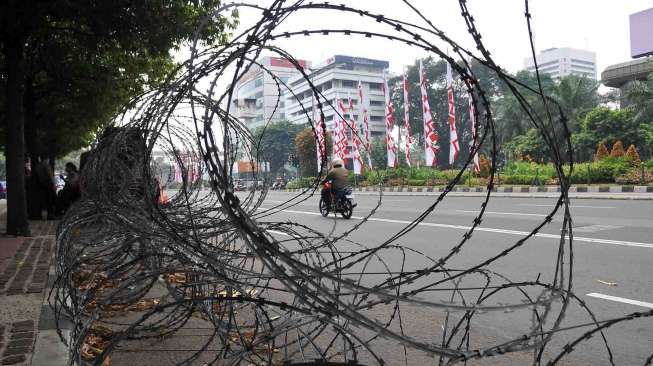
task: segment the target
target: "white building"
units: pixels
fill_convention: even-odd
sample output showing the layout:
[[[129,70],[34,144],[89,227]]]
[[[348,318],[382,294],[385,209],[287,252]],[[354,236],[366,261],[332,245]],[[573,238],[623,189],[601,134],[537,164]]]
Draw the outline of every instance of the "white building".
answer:
[[[564,48],[551,48],[543,51],[536,55],[539,72],[545,74],[549,74],[552,78],[557,79],[571,74],[575,75],[586,76],[591,79],[596,80],[596,56],[594,52],[566,47]],[[532,56],[523,60],[525,69],[531,72],[535,72],[535,67]]]
[[[360,80],[363,87],[363,101],[368,110],[370,133],[370,137],[385,136],[385,104],[383,92],[383,76],[389,65],[388,61],[377,60],[341,55],[335,55],[316,67],[309,75],[312,82],[331,103],[337,109],[336,94],[348,107],[348,98],[351,97],[354,108],[353,116],[360,126],[362,120],[358,90],[358,84]],[[296,124],[306,124],[312,115],[312,106],[317,107],[312,90],[305,78],[300,75],[290,79],[289,83],[296,97],[287,92],[285,103],[287,119]],[[323,111],[325,115],[325,122],[329,131],[333,131],[335,110],[323,101]],[[349,115],[345,113],[344,118],[350,119]],[[307,113],[302,109],[302,104]]]
[[[300,73],[292,63],[283,58],[266,56],[256,61],[264,67],[253,65],[249,71],[237,81],[234,90],[234,97],[232,101],[233,114],[243,122],[248,128],[253,129],[263,126],[267,121],[276,122],[287,118],[285,114],[285,103],[283,97],[279,95],[279,88],[272,74],[285,83],[292,77]],[[310,61],[298,60],[301,67],[306,68],[310,67]],[[288,91],[281,86],[281,93]]]

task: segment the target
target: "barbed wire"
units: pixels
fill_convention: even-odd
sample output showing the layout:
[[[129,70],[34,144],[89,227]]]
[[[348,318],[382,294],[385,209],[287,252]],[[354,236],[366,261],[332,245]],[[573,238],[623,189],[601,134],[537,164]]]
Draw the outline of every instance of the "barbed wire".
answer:
[[[554,365],[598,332],[610,364],[615,363],[604,331],[615,324],[653,315],[653,311],[635,313],[609,320],[599,319],[572,290],[574,251],[568,189],[573,163],[567,122],[558,103],[544,94],[540,84],[535,89],[515,79],[497,65],[486,48],[465,0],[459,0],[461,15],[479,53],[465,49],[449,37],[407,0],[402,0],[416,19],[398,19],[346,5],[276,0],[268,8],[242,2],[221,6],[199,25],[190,56],[158,90],[140,97],[118,127],[108,128],[98,140],[82,172],[83,198],[62,219],[57,234],[57,278],[50,299],[59,325],[68,318],[73,326],[69,340],[70,364],[106,365],[130,352],[147,351],[152,344],[162,344],[160,350],[182,355],[170,364],[271,365],[348,364],[423,364],[424,360],[445,365],[530,351],[529,363]],[[233,165],[238,160],[253,161],[252,166],[262,166],[261,142],[232,111],[236,83],[255,67],[272,77],[278,96],[273,110],[278,110],[284,97],[295,100],[316,135],[317,127],[313,112],[285,81],[258,60],[264,50],[293,64],[313,94],[322,130],[326,130],[324,109],[331,109],[351,127],[295,57],[271,42],[281,38],[339,35],[381,40],[420,49],[451,64],[473,100],[477,137],[464,166],[422,213],[392,234],[375,242],[362,242],[353,235],[370,222],[384,200],[381,189],[373,208],[355,224],[344,227],[332,219],[328,231],[297,221],[275,221],[277,216],[312,198],[326,173],[323,169],[310,187],[278,204],[263,207],[268,187],[241,193],[234,192]],[[474,263],[461,269],[451,264],[481,224],[495,184],[499,149],[490,99],[471,69],[470,58],[487,68],[506,85],[549,147],[560,186],[560,195],[553,209],[528,234],[487,258],[473,258]],[[444,255],[437,258],[411,247],[408,235],[433,213],[462,178],[480,148],[489,150],[491,165],[486,194],[471,225]],[[524,278],[510,279],[489,267],[523,247],[544,228],[554,224],[553,217],[560,212],[563,216],[557,254],[550,281]],[[260,12],[260,17],[225,45],[203,47],[198,36],[219,16],[244,8]],[[326,18],[355,13],[361,17],[358,29],[309,29],[276,32],[285,20],[318,10]],[[523,333],[495,341],[477,332],[478,318],[489,312],[499,321],[513,313],[526,314]],[[161,151],[180,169],[183,181],[165,205],[160,203],[159,183],[171,178],[170,168],[153,163],[152,151]],[[562,323],[571,305],[587,313],[588,322],[569,326]],[[556,350],[547,348],[559,334],[579,329],[584,333]],[[169,341],[186,330],[202,334],[191,348]],[[527,100],[525,92],[539,97],[546,108],[543,116]],[[412,316],[441,325],[421,328],[408,319]],[[189,176],[208,176],[209,189]],[[531,41],[530,14],[525,0],[525,13]],[[255,179],[270,180],[266,173],[254,171]],[[217,88],[225,79],[230,86],[224,93]],[[565,146],[560,146],[558,133],[562,128]],[[450,57],[439,43],[454,51]],[[365,24],[378,24],[378,32]],[[319,166],[327,166],[326,155]],[[399,346],[400,353],[388,351]]]

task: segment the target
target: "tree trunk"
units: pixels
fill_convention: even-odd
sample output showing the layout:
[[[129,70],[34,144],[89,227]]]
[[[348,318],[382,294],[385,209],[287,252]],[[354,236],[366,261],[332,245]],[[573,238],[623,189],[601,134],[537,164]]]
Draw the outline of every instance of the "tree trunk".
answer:
[[[18,37],[7,39],[4,48],[7,81],[6,86],[6,111],[7,139],[6,154],[7,176],[7,233],[11,235],[29,235],[29,223],[27,219],[27,212],[25,182],[25,159],[23,105],[24,65],[23,53],[24,41]]]

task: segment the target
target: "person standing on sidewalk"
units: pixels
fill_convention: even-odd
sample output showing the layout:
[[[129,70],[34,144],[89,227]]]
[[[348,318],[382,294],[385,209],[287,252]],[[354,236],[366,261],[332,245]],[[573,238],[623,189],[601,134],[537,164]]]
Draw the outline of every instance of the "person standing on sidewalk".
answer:
[[[55,219],[56,199],[56,190],[53,172],[49,164],[46,156],[42,156],[36,168],[36,182],[38,185],[39,197],[42,199],[39,206],[42,211],[43,208],[47,209],[47,219],[51,220]]]

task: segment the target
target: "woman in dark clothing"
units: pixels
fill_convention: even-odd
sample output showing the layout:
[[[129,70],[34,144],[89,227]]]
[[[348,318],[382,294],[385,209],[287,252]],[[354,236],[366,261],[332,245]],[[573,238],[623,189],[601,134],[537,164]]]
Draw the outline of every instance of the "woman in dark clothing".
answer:
[[[66,212],[73,202],[74,203],[81,197],[80,190],[79,173],[76,166],[72,163],[68,162],[65,167],[66,173],[65,184],[58,197],[57,202],[57,213],[62,214]]]

